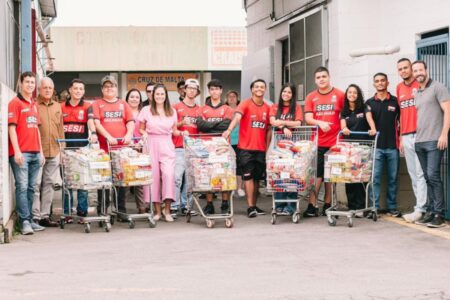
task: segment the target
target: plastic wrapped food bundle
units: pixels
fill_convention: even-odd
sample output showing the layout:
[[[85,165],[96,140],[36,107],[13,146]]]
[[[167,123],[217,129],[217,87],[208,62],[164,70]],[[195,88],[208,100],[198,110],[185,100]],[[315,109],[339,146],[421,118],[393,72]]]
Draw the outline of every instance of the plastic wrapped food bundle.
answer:
[[[278,192],[293,192],[304,191],[308,186],[312,186],[314,184],[315,176],[315,167],[316,147],[314,143],[306,140],[293,142],[289,140],[278,140],[273,146],[268,153],[266,160],[267,176],[267,187],[269,191]]]
[[[69,187],[80,188],[87,188],[94,185],[110,185],[112,180],[111,177],[111,168],[109,155],[103,150],[90,146],[85,147],[74,150],[70,149],[65,149],[63,153],[63,159],[65,184]]]
[[[152,183],[152,173],[151,158],[149,154],[142,153],[130,147],[124,147],[111,150],[111,154],[113,175],[113,184],[117,186],[133,186],[148,185]]]
[[[373,159],[372,150],[370,146],[357,143],[345,142],[347,143],[340,143],[330,149],[325,155],[325,164],[324,177],[326,182],[345,183],[367,182],[371,180]]]
[[[187,167],[186,172],[189,192],[226,191],[235,190],[237,186],[236,177],[236,160],[234,151],[225,139],[221,137],[196,138],[190,137],[185,137],[185,154]]]

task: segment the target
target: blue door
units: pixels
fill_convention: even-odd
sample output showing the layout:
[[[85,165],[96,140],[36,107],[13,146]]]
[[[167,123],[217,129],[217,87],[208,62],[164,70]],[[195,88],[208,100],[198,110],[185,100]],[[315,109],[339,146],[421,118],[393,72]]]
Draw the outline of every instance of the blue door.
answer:
[[[428,68],[428,72],[431,78],[440,82],[447,86],[450,92],[450,70],[449,66],[450,62],[449,51],[449,33],[418,40],[416,44],[417,50],[417,58],[426,62]],[[442,165],[441,172],[444,185],[444,193],[446,200],[446,219],[450,219],[450,194],[447,189],[450,185],[450,166],[448,163],[449,151],[448,148],[442,161]]]

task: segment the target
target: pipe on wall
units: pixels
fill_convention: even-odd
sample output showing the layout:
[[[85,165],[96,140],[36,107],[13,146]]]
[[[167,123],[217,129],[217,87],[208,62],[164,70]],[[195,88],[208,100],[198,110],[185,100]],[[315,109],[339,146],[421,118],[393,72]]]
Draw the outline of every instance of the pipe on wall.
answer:
[[[354,58],[363,56],[368,55],[387,55],[399,52],[400,50],[400,46],[396,45],[395,46],[391,45],[388,45],[383,47],[365,48],[354,50],[349,53],[350,56]]]

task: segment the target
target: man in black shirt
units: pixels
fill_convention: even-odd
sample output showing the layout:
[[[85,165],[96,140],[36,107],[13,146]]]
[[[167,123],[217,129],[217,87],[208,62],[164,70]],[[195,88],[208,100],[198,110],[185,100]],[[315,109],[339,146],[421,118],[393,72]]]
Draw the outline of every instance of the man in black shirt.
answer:
[[[379,134],[376,147],[376,153],[374,163],[373,186],[370,195],[376,206],[379,210],[380,204],[380,190],[382,174],[385,160],[387,164],[388,181],[387,196],[387,202],[388,214],[395,217],[400,217],[401,213],[397,209],[397,203],[396,199],[397,191],[397,179],[399,163],[399,131],[398,133],[400,109],[396,97],[390,94],[387,90],[389,84],[387,75],[383,73],[376,73],[373,78],[373,83],[376,90],[376,94],[366,102],[366,112],[367,120],[370,126],[369,133],[374,134],[377,130]]]

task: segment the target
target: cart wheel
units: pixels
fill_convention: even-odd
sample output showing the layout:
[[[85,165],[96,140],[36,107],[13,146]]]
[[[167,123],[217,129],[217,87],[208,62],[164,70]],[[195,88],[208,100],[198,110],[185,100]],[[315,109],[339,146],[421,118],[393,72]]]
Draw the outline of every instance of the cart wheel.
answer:
[[[100,221],[99,220],[98,225],[100,228],[104,227],[104,221]]]
[[[153,217],[151,217],[147,220],[149,220],[149,227],[151,228],[155,228],[157,224],[155,220],[154,221]]]
[[[115,221],[115,216],[111,215],[110,218],[110,224],[113,225],[114,225]]]
[[[329,226],[334,226],[332,227],[336,226],[337,220],[336,222],[336,218],[332,217],[329,217],[331,218],[328,218],[328,222]]]
[[[128,223],[128,225],[130,229],[134,229],[135,227],[135,222],[132,220],[131,219]]]
[[[292,217],[293,224],[294,223],[296,224],[299,223],[300,217],[300,213],[294,213]]]
[[[373,218],[372,218],[375,223],[378,219],[378,217],[377,212],[373,212]]]
[[[105,232],[110,232],[111,226],[112,225],[108,222],[105,222],[105,227],[104,225]]]
[[[215,224],[214,220],[210,219],[206,219],[206,224],[207,228],[213,228],[214,226],[214,222]]]
[[[271,224],[274,225],[276,224],[277,216],[277,214],[276,213],[272,213],[271,218]]]
[[[186,214],[186,222],[189,223],[191,222],[191,214],[192,213],[188,212]]]
[[[89,223],[85,223],[84,227],[85,233],[90,233],[91,229],[90,228],[90,224]]]
[[[230,219],[225,219],[225,224],[226,228],[232,228],[234,223],[232,218],[228,218]]]
[[[347,224],[349,228],[353,227],[353,218],[349,217],[348,220]]]
[[[60,229],[64,229],[65,225],[65,221],[64,218],[61,218],[60,221]]]

